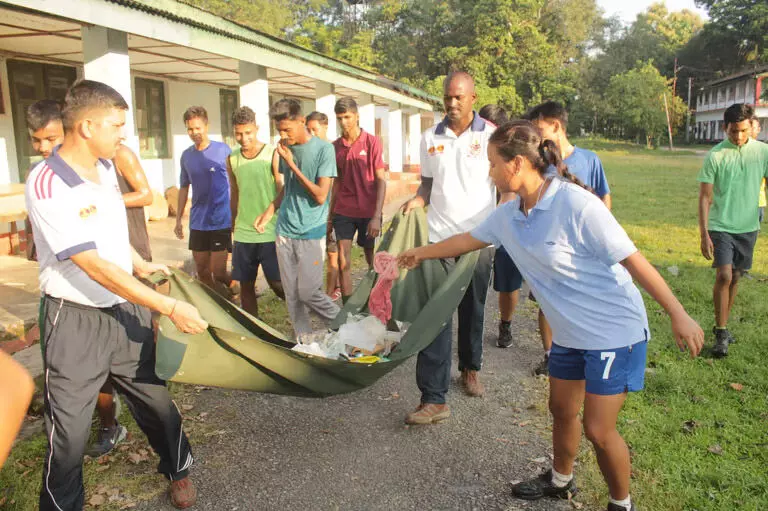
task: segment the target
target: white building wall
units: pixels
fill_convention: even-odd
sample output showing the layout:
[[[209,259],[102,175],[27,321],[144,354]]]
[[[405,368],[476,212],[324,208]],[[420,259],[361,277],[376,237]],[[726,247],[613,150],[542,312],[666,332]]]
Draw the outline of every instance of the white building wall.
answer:
[[[0,87],[3,92],[2,96],[3,100],[3,109],[5,113],[0,114],[0,184],[18,183],[20,180],[20,173],[18,167],[18,160],[17,156],[15,135],[11,108],[7,67],[6,64],[7,60],[3,57],[0,61]],[[2,226],[3,232],[7,232],[6,226]]]

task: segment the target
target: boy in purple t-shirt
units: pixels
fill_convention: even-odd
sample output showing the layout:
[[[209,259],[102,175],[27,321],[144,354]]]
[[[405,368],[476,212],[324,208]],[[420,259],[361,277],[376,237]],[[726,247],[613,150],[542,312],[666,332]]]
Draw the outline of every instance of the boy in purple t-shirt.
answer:
[[[184,151],[181,158],[180,185],[176,223],[174,231],[178,239],[184,239],[182,219],[188,196],[190,183],[193,189],[192,206],[190,214],[190,225],[189,248],[192,251],[199,280],[215,289],[215,282],[219,282],[229,287],[232,281],[226,269],[228,254],[231,249],[231,231],[232,223],[230,205],[230,188],[227,170],[227,159],[231,152],[230,148],[224,143],[210,140],[208,134],[208,118],[206,110],[198,105],[187,109],[184,114],[184,122],[193,145]]]
[[[353,292],[351,276],[351,253],[352,241],[357,233],[357,244],[363,248],[368,265],[372,268],[375,240],[381,231],[383,206],[386,190],[385,168],[382,158],[382,147],[378,138],[362,130],[359,124],[359,117],[357,104],[353,98],[345,97],[337,101],[334,110],[343,135],[332,143],[335,147],[338,176],[334,184],[331,209],[332,228],[335,232],[340,253],[340,265],[342,300],[345,301]]]

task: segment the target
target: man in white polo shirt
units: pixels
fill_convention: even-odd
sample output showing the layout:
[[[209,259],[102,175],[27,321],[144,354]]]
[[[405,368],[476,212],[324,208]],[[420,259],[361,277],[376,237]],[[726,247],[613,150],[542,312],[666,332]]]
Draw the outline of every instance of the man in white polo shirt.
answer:
[[[429,205],[427,216],[430,242],[434,243],[475,228],[494,211],[496,200],[496,189],[489,175],[487,148],[488,141],[495,128],[472,110],[476,99],[473,79],[467,73],[457,72],[449,75],[444,82],[444,104],[446,115],[442,121],[422,134],[421,151],[421,172],[422,182],[416,196],[403,207],[404,212]],[[471,283],[459,306],[458,352],[462,386],[469,395],[482,397],[484,390],[478,376],[482,362],[482,348],[484,324],[484,311],[492,264],[492,248],[482,249]],[[447,325],[430,345],[419,353],[417,360],[417,384],[422,393],[420,406],[405,419],[408,424],[431,424],[448,418],[451,413],[445,401],[450,381],[452,330],[452,320]],[[441,260],[448,271],[454,265],[457,259]]]
[[[117,91],[100,82],[80,81],[68,91],[62,113],[65,137],[61,146],[31,171],[26,184],[26,201],[38,251],[41,290],[40,329],[45,375],[45,420],[48,442],[39,507],[43,511],[80,511],[84,505],[82,462],[98,391],[108,379],[127,402],[131,412],[161,460],[157,470],[171,480],[170,502],[179,509],[195,503],[196,492],[187,474],[193,460],[180,415],[163,382],[154,374],[155,346],[149,308],[169,317],[180,331],[195,334],[208,327],[194,307],[158,293],[138,281],[131,273],[144,277],[155,271],[169,272],[166,266],[146,262],[130,247],[125,206],[111,162],[123,139],[127,104]]]

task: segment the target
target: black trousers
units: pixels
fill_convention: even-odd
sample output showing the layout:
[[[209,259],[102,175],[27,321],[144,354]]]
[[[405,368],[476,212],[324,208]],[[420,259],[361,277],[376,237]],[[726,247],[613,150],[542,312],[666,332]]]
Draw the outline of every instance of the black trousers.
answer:
[[[124,401],[160,459],[158,471],[173,481],[185,477],[193,461],[188,441],[182,429],[181,415],[162,381],[154,373],[155,349],[150,312],[145,308],[129,303],[98,309],[46,296],[41,301],[40,316],[41,343],[45,373],[45,421],[48,443],[44,464],[43,481],[40,497],[40,509],[44,511],[80,511],[85,503],[82,468],[84,450],[89,436],[91,420],[100,388],[109,379]]]
[[[481,251],[472,279],[458,308],[459,327],[458,332],[458,348],[459,370],[480,370],[482,363],[484,320],[484,311],[492,266],[493,248],[489,247]],[[421,403],[444,404],[449,387],[452,352],[452,317],[432,343],[418,354],[416,376],[418,386],[422,393]],[[449,272],[458,259],[440,260]]]

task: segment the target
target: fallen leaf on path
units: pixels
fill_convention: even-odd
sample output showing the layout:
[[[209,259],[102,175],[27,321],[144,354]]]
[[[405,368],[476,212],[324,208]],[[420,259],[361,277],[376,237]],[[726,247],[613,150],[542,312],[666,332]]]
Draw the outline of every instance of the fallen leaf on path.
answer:
[[[102,465],[96,468],[96,472],[103,472],[109,469],[111,465],[107,464],[103,465]]]
[[[131,501],[127,501],[120,505],[120,510],[123,510],[132,508],[136,507],[136,503]]]
[[[719,456],[723,454],[723,449],[719,444],[715,444],[711,446],[706,449],[711,453]]]
[[[88,503],[93,506],[96,507],[100,506],[106,503],[106,499],[104,495],[99,494],[95,494],[89,499]]]
[[[129,460],[133,463],[135,464],[139,464],[141,462],[145,459],[145,457],[137,453],[132,453],[128,455]]]
[[[193,409],[194,407],[193,405],[189,404],[182,404],[181,408],[185,411],[189,411]]]
[[[548,458],[546,457],[541,457],[530,460],[536,463],[544,463],[548,461]]]
[[[530,424],[532,422],[530,421],[523,421],[519,423],[518,424],[519,427],[524,427]]]
[[[494,439],[500,442],[507,443],[511,442],[510,441],[510,440],[502,438],[496,438]]]
[[[742,391],[743,389],[743,385],[739,383],[730,383],[730,387],[734,390],[738,391]]]

